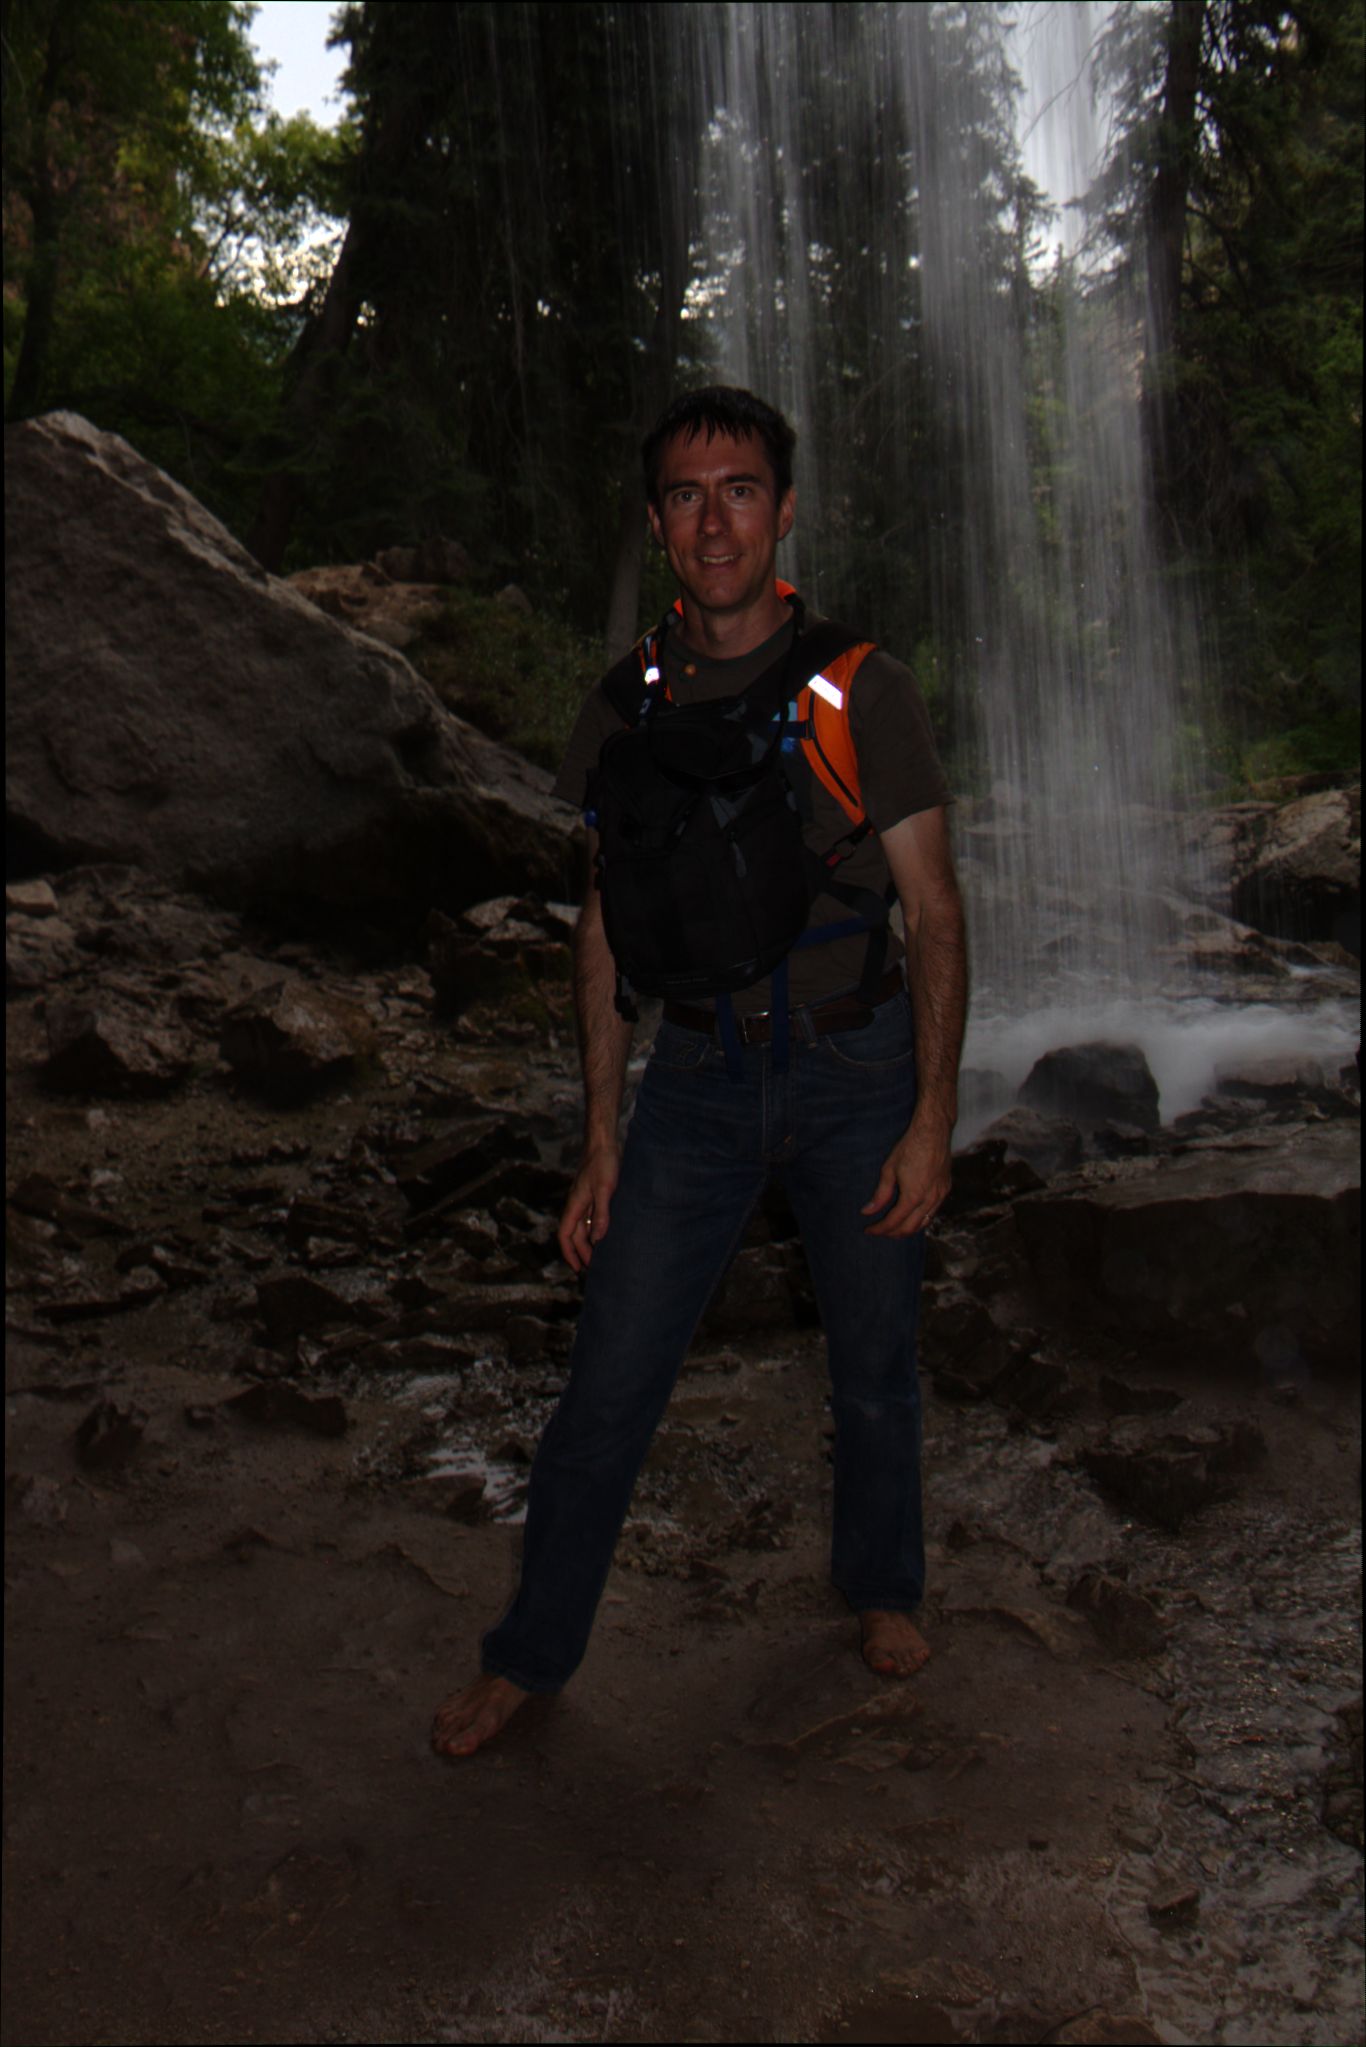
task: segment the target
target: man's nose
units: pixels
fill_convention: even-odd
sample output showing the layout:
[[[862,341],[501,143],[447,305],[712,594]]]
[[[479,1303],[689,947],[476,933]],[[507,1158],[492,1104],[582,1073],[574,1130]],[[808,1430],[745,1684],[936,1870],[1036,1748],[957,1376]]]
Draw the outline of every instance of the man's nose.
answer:
[[[725,523],[725,502],[721,492],[707,494],[704,498],[701,519],[702,530],[714,532],[722,530]]]

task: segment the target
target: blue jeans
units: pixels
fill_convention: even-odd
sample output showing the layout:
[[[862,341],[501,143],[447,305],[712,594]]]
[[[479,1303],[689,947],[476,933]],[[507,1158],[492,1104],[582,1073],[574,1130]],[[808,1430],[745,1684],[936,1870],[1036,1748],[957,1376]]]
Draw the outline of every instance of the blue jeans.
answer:
[[[743,1079],[729,1077],[721,1048],[707,1035],[661,1022],[630,1122],[607,1234],[593,1249],[567,1384],[532,1464],[519,1591],[503,1619],[483,1639],[483,1668],[535,1693],[559,1691],[581,1660],[638,1473],[696,1327],[771,1173],[780,1176],[801,1229],[827,1340],[835,1425],[832,1578],[853,1609],[915,1610],[924,1588],[916,1334],[925,1241],[868,1237],[861,1209],[874,1193],[882,1163],[910,1121],[917,1093],[910,1005],[904,992],[881,1004],[866,1027],[816,1037],[796,1011],[789,1071],[775,1074],[768,1046],[745,1046]]]

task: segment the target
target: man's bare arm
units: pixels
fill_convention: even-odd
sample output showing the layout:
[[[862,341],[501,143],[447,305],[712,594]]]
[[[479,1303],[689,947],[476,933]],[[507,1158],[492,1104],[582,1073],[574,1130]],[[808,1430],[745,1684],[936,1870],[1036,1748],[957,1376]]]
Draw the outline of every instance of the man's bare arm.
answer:
[[[873,1215],[895,1198],[893,1207],[868,1232],[875,1235],[907,1236],[924,1227],[947,1195],[951,1180],[951,1135],[957,1112],[957,1077],[967,1009],[966,939],[962,905],[954,872],[944,807],[937,807],[903,820],[880,836],[905,922],[907,974],[914,1016],[918,1092],[916,1110],[908,1130],[884,1164],[876,1191],[863,1212]]]
[[[615,1009],[616,970],[603,925],[601,898],[595,879],[596,835],[589,831],[590,874],[573,946],[574,994],[585,1102],[584,1144],[579,1169],[560,1220],[558,1239],[563,1256],[574,1272],[582,1272],[591,1261],[593,1247],[607,1233],[611,1197],[616,1188],[620,1159],[618,1125],[633,1028]]]

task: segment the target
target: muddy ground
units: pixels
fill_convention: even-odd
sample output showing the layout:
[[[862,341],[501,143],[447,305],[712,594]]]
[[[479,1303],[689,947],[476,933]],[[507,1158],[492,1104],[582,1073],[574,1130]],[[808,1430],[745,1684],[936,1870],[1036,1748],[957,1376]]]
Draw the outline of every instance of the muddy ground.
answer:
[[[533,1215],[507,1210],[520,1343],[491,1328],[456,1340],[420,1323],[429,1280],[459,1278],[458,1247],[403,1232],[388,1149],[443,1101],[533,1109],[552,1165],[572,1140],[573,1064],[564,1033],[452,1031],[373,976],[385,1068],[310,1107],[272,1111],[206,1070],[168,1101],[51,1101],[38,1088],[42,1005],[11,1004],[10,1188],[36,1174],[119,1227],[107,1235],[72,1210],[19,1220],[7,1374],[6,2042],[411,2041],[1361,2041],[1360,1741],[1358,1427],[1352,1387],[1204,1379],[1127,1361],[1130,1391],[1178,1398],[1185,1424],[1260,1428],[1267,1452],[1174,1533],[1120,1512],[1078,1462],[1099,1405],[1044,1419],[925,1388],[932,1663],[905,1686],[872,1678],[825,1571],[830,1476],[819,1331],[796,1323],[699,1340],[645,1474],[586,1664],[561,1699],[528,1705],[497,1745],[466,1761],[437,1760],[427,1743],[433,1705],[475,1669],[477,1637],[511,1595],[526,1458],[557,1388],[573,1301]],[[410,1318],[390,1347],[262,1327],[260,1280],[301,1272]],[[368,1244],[291,1234],[288,1216],[355,1201],[376,1219]],[[1087,1573],[1135,1593],[1096,1621],[1067,1599]]]

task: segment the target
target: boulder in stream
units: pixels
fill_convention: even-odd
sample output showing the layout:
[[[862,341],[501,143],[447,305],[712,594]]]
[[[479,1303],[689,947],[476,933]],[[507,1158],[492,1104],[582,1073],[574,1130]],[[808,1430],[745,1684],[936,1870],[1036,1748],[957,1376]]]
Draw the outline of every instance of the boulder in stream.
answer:
[[[1117,1122],[1153,1132],[1159,1125],[1159,1091],[1140,1045],[1096,1040],[1048,1052],[1038,1060],[1020,1088],[1020,1102],[1048,1116],[1065,1118],[1086,1127]]]

